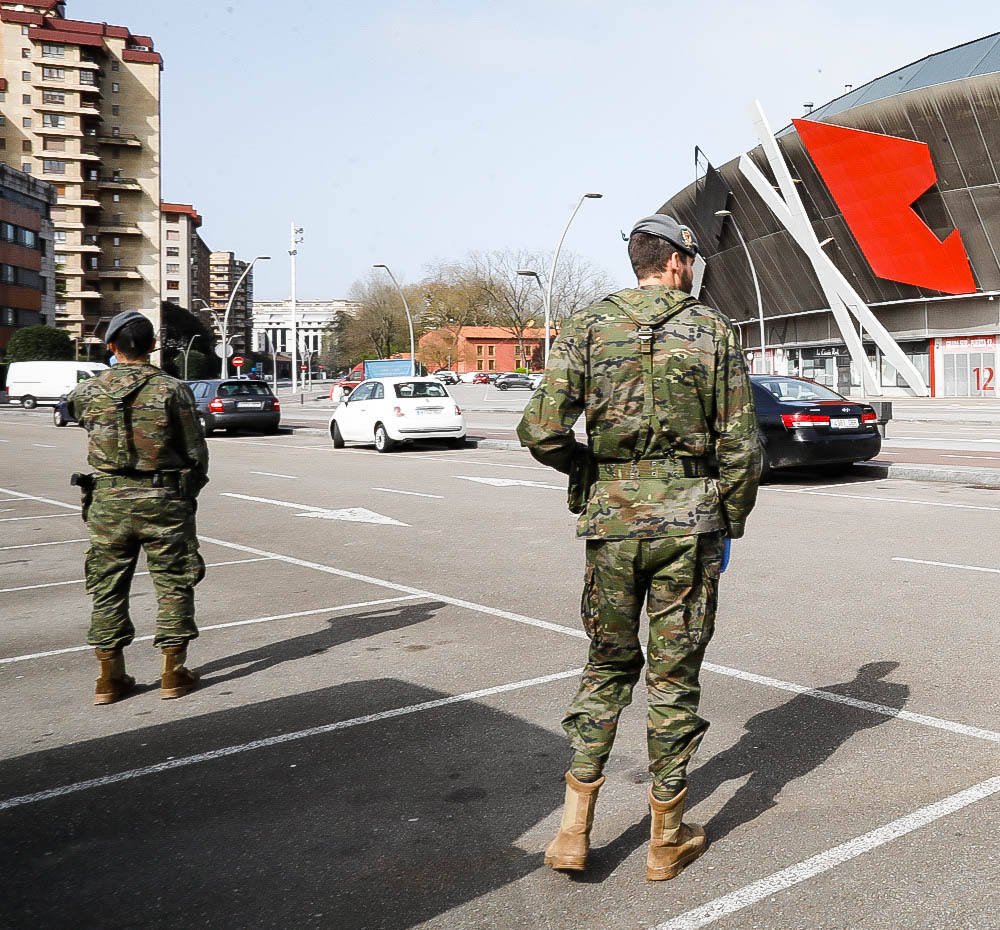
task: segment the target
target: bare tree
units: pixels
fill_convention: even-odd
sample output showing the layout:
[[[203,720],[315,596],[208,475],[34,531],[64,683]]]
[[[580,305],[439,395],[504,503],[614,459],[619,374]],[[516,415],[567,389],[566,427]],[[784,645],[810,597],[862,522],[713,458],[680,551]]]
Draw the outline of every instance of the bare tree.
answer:
[[[561,322],[574,313],[592,304],[618,289],[617,285],[605,272],[579,256],[569,252],[562,252],[557,265],[553,283],[552,306],[550,312],[553,325],[558,329]]]
[[[404,309],[395,288],[372,273],[367,278],[354,283],[349,292],[349,297],[360,305],[354,315],[340,315],[333,326],[339,357],[346,363],[353,364],[365,358],[387,358],[398,352],[409,350],[409,331]]]
[[[454,262],[439,265],[431,269],[427,278],[417,286],[421,294],[421,309],[419,314],[422,328],[433,335],[422,341],[420,360],[430,368],[453,367],[460,362],[471,362],[462,346],[462,330],[470,326],[489,325],[492,321],[481,287],[463,264]]]

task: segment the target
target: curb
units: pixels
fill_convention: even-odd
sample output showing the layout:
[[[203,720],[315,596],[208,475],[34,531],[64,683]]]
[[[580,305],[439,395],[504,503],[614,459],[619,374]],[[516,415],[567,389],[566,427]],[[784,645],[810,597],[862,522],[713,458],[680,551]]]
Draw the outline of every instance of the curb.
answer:
[[[961,466],[942,466],[900,463],[887,465],[864,462],[854,464],[851,474],[875,478],[899,479],[956,483],[984,488],[1000,489],[1000,469],[984,469]]]

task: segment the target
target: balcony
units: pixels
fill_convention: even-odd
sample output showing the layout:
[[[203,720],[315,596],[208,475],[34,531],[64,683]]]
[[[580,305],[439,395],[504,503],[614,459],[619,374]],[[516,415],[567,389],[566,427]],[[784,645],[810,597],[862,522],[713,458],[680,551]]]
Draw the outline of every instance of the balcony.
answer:
[[[101,299],[102,295],[100,291],[92,288],[77,290],[67,290],[60,294],[57,290],[57,296],[68,300],[75,299]]]
[[[107,214],[101,214],[98,221],[98,232],[103,234],[128,235],[142,235],[142,231],[136,223],[125,218]]]
[[[98,186],[103,189],[141,191],[142,189],[137,179],[133,178],[115,177],[101,177],[98,182]]]
[[[137,267],[133,266],[125,266],[101,265],[98,272],[100,278],[113,279],[122,279],[141,280],[142,276],[139,272]]]
[[[54,250],[57,254],[64,253],[99,253],[102,251],[99,245],[89,243],[77,244],[71,244],[63,242],[56,242],[54,245]]]
[[[142,143],[138,136],[131,134],[111,135],[97,134],[96,138],[102,145],[131,147],[138,148],[142,148]]]

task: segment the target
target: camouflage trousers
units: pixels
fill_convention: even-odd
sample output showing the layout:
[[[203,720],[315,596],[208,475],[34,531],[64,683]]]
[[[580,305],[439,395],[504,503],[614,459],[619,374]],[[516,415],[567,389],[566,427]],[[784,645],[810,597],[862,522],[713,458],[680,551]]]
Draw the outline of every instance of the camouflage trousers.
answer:
[[[115,648],[130,645],[136,632],[129,613],[129,593],[140,552],[144,550],[156,594],[158,609],[154,646],[179,644],[198,636],[194,606],[194,586],[204,577],[205,567],[198,550],[193,501],[172,496],[146,497],[131,500],[118,489],[99,490],[94,493],[86,521],[90,542],[85,564],[87,591],[94,597],[91,623],[87,638],[88,644],[104,648]]]
[[[574,768],[584,759],[583,771],[598,775],[610,755],[621,711],[628,705],[644,665],[639,639],[639,617],[645,602],[649,619],[646,680],[648,687],[647,743],[654,788],[668,783],[677,791],[685,779],[687,765],[709,725],[697,714],[700,695],[699,674],[704,654],[714,630],[723,543],[722,533],[642,539],[587,540],[585,583],[582,600],[583,625],[590,640],[589,656],[578,690],[562,723],[575,751]]]

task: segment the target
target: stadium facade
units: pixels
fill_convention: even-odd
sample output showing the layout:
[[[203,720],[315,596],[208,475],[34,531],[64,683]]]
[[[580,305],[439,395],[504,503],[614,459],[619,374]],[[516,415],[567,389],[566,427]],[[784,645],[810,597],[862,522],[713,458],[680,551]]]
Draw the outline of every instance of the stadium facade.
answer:
[[[660,207],[694,229],[706,261],[700,297],[733,318],[755,369],[803,375],[847,393],[920,394],[959,397],[996,397],[1000,389],[997,368],[1000,334],[1000,68],[1000,32],[927,57],[848,92],[777,133],[771,159],[765,144],[716,168],[711,168]],[[758,299],[746,251],[759,280],[766,356],[761,359]],[[809,243],[783,206],[799,199]],[[841,282],[842,307],[831,297],[831,280]],[[776,201],[770,191],[782,189],[782,173],[788,179],[783,200]],[[865,355],[870,366],[863,386],[861,376]]]

